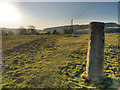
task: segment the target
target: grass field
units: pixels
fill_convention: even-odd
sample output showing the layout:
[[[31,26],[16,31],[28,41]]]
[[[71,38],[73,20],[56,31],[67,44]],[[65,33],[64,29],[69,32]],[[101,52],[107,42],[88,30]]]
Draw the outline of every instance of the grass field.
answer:
[[[120,32],[120,28],[118,27],[105,27],[104,32],[107,33],[119,33]],[[89,30],[89,28],[85,28],[87,29],[83,29],[77,30],[73,33],[77,35],[80,34],[88,34]]]
[[[35,36],[29,35],[22,35],[24,36],[16,35],[11,35],[3,36],[3,44],[2,42],[3,47],[2,68],[2,87],[5,88],[62,88],[88,88],[88,86],[80,84],[80,78],[79,78],[86,68],[86,63],[88,44],[88,36],[87,34],[85,35],[76,35],[78,36],[70,35],[63,36],[53,35],[33,35]],[[120,79],[120,73],[118,73],[120,67],[118,65],[118,52],[119,54],[118,45],[118,34],[114,33],[115,34],[105,34],[105,47],[104,72],[107,76],[117,80]],[[119,83],[120,85],[120,80]]]

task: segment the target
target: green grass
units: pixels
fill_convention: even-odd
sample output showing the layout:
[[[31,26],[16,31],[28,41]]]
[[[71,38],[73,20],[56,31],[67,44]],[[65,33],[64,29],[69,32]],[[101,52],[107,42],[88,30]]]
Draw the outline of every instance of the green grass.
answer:
[[[118,27],[105,27],[108,28],[120,28]]]
[[[119,27],[105,27],[104,32],[107,33],[115,33],[120,32]],[[89,30],[87,27],[86,29],[83,29],[77,30],[73,33],[77,35],[80,34],[88,34]]]
[[[2,45],[2,51],[3,51],[14,48],[16,46],[18,46],[25,43],[35,40],[41,37],[42,36],[36,35],[31,35],[33,36],[29,35],[3,35],[2,38],[2,42],[3,40]],[[8,44],[9,44],[9,45],[8,46]]]
[[[29,35],[17,36],[14,35],[10,36],[3,36],[3,41],[4,51],[10,49],[14,50],[12,52],[4,53],[3,51],[2,64],[2,76],[3,74],[2,81],[2,87],[7,88],[25,88],[23,87],[31,88],[59,88],[63,87],[64,88],[73,88],[71,87],[78,88],[87,87],[89,86],[82,85],[80,82],[80,78],[79,78],[85,70],[86,68],[86,63],[88,44],[88,35],[78,35],[78,37],[70,35],[65,36],[49,35],[37,35],[31,36],[33,35],[27,36]],[[120,78],[120,74],[118,74],[119,69],[118,64],[118,56],[117,56],[119,52],[118,47],[118,34],[113,33],[115,34],[105,34],[105,54],[104,71],[107,76],[113,78],[117,80]],[[30,42],[32,43],[28,44],[25,44],[18,49],[14,49],[14,47],[18,46],[24,43],[27,43]],[[32,42],[31,41],[33,40],[37,40],[33,42]]]
[[[79,31],[88,31],[89,29],[87,27],[86,29],[76,30]]]

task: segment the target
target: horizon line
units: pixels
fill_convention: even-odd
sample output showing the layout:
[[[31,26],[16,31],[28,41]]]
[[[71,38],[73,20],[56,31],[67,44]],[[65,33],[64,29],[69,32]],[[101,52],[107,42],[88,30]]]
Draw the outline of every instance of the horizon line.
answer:
[[[67,26],[71,26],[70,23],[69,25],[65,25],[53,26],[48,27],[41,29],[36,27],[36,29],[41,30],[48,29],[49,28],[62,27]],[[1,27],[0,28],[4,29],[2,28],[11,29],[19,29],[21,27],[3,27],[5,26]],[[89,23],[85,23],[87,24],[75,24],[72,26],[79,25],[89,25]],[[114,23],[120,25],[118,22],[104,22],[107,23]],[[26,27],[23,27],[27,29],[27,25]],[[94,21],[92,22],[96,22],[98,21]],[[35,26],[35,25],[34,24],[34,26]]]

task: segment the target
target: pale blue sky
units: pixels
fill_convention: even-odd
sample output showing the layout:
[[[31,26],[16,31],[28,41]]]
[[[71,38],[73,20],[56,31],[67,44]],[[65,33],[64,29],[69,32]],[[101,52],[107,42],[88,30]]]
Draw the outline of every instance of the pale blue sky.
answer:
[[[34,25],[38,28],[41,29],[49,27],[59,26],[66,25],[70,25],[70,21],[73,17],[74,21],[74,24],[87,24],[92,21],[112,22],[114,22],[118,23],[118,3],[116,2],[95,2],[97,3],[91,2],[55,2],[44,2],[46,3],[40,2],[11,2],[11,3],[19,12],[21,16],[21,21],[17,24],[12,25],[11,27],[17,27],[21,26]],[[91,7],[92,4],[94,6],[85,13],[85,14],[78,18],[75,17],[77,17],[83,12],[90,7]],[[77,19],[74,19],[75,18]]]

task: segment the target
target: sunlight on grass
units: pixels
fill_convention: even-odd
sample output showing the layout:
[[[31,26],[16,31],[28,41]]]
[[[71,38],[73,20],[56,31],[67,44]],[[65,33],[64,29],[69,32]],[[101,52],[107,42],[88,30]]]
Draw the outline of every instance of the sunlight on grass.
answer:
[[[22,46],[17,50],[15,50],[9,54],[3,52],[2,75],[3,73],[2,82],[2,87],[9,88],[25,88],[23,87],[32,88],[61,88],[59,87],[68,88],[73,88],[71,87],[77,88],[81,88],[85,87],[90,88],[85,85],[81,83],[80,82],[80,77],[82,74],[86,69],[86,63],[88,44],[88,35],[78,35],[78,37],[74,37],[74,35],[67,37],[67,36],[47,35],[41,35],[27,36],[29,35],[18,36],[12,35],[14,36],[3,36],[3,51],[10,49],[12,49],[16,46],[18,46],[24,43],[33,42],[30,44],[25,44]],[[120,79],[120,74],[118,73],[119,69],[118,64],[118,52],[119,54],[118,45],[118,34],[105,34],[105,52],[104,73],[109,77],[113,78],[117,80]],[[94,87],[90,87],[92,88],[96,88]]]

